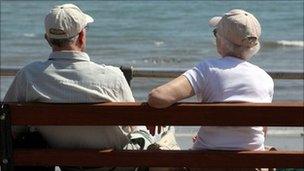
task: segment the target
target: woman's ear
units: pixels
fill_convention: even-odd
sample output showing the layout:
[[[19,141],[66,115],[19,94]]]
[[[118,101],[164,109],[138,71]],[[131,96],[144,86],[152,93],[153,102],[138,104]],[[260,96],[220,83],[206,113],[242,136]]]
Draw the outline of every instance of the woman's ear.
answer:
[[[258,40],[257,37],[248,37],[242,40],[242,42],[243,45],[242,46],[249,48],[251,48],[257,45],[258,44]]]

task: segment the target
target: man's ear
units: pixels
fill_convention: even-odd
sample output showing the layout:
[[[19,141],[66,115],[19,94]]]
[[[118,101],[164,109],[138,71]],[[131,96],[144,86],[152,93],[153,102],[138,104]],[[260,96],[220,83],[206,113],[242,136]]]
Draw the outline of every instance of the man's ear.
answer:
[[[52,44],[50,42],[48,36],[47,38],[47,34],[44,34],[44,37],[45,39],[52,48]]]
[[[85,43],[84,36],[84,29],[79,33],[78,37],[78,41],[81,46]]]

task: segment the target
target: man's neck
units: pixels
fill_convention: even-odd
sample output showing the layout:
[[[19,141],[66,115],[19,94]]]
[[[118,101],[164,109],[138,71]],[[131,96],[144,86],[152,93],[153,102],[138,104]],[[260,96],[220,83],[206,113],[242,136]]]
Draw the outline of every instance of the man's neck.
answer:
[[[54,47],[56,46],[52,47],[52,51],[54,52],[59,51],[76,51],[83,52],[83,50],[79,48],[74,46],[60,47]]]

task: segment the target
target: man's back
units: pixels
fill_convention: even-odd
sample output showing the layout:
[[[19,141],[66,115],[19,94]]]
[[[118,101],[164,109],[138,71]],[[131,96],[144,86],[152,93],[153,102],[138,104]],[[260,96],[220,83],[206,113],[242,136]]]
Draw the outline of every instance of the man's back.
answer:
[[[5,102],[36,102],[59,103],[89,103],[122,101],[127,102],[133,102],[134,100],[132,93],[120,69],[116,67],[101,65],[91,62],[87,54],[83,52],[75,52],[68,51],[64,52],[53,52],[48,60],[44,62],[35,62],[28,65],[19,72],[6,95]],[[88,126],[84,127],[72,126],[39,126],[38,129],[51,145],[55,147],[84,148],[114,148],[121,149],[128,143],[127,132],[122,127],[114,126],[103,127],[99,126]]]
[[[35,62],[30,64],[25,67],[17,74],[16,79],[18,86],[24,88],[18,91],[12,86],[7,94],[6,101],[30,102],[39,101],[37,102],[60,103],[85,103],[104,102],[127,101],[134,101],[131,91],[120,69],[112,66],[98,65],[90,60],[87,54],[83,52],[72,52],[67,51],[65,52],[53,52],[47,61],[43,62]]]

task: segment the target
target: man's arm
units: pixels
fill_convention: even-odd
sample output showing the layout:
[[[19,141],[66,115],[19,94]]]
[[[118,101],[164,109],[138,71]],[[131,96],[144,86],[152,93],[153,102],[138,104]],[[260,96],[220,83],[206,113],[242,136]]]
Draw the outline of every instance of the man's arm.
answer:
[[[26,100],[26,82],[24,76],[23,71],[19,71],[16,75],[6,94],[3,101],[6,102],[25,102]]]
[[[19,71],[16,75],[5,96],[3,101],[5,102],[3,103],[12,102],[26,102],[26,82],[24,76],[23,71]],[[23,132],[26,132],[27,128],[27,126],[13,126],[13,136],[15,139],[17,135]]]
[[[119,88],[120,86],[119,91],[120,89],[119,97],[117,98],[117,102],[135,102],[135,100],[132,93],[131,89],[124,76],[122,72],[119,70],[120,75]],[[130,133],[135,131],[136,129],[137,131],[137,126],[131,125],[124,125],[126,126],[121,126],[121,127],[126,133]]]
[[[190,97],[194,95],[194,91],[191,85],[188,80],[185,76],[181,75],[175,79],[165,84],[154,89],[149,93],[148,102],[149,105],[156,108],[164,108],[169,106],[175,103],[180,100]]]
[[[135,100],[133,96],[133,94],[129,85],[126,80],[124,76],[122,74],[122,77],[120,81],[120,94],[117,102],[135,102]]]

